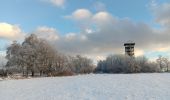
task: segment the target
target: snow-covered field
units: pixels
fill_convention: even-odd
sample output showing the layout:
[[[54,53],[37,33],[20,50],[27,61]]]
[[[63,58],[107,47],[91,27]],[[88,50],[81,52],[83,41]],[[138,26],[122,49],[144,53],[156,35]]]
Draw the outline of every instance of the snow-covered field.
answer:
[[[42,78],[27,79],[21,80],[0,80],[0,100],[170,100],[170,74],[166,73],[164,74],[99,74],[95,75],[93,74],[87,75],[83,75],[67,77]]]

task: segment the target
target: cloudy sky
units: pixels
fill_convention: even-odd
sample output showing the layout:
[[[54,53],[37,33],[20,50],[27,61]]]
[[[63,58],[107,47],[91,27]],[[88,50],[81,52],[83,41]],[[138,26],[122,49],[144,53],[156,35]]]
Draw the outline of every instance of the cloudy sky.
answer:
[[[60,51],[67,54],[78,54],[85,55],[92,58],[99,60],[110,54],[120,53],[123,54],[124,50],[123,43],[130,40],[136,42],[135,51],[135,56],[144,55],[154,60],[159,54],[170,58],[170,0],[1,0],[0,7],[0,40],[1,44],[0,49],[1,53],[4,52],[6,47],[14,40],[23,41],[24,37],[32,33],[36,34],[40,37],[45,38],[51,42],[54,46],[56,48]]]

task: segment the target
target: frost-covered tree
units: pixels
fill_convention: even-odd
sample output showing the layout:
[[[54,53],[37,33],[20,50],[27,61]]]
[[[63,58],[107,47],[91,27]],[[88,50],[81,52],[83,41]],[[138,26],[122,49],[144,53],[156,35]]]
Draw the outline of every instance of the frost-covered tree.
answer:
[[[7,53],[6,57],[8,61],[6,65],[8,67],[10,67],[15,66],[16,68],[21,70],[24,76],[28,76],[30,73],[31,71],[31,75],[34,76],[36,72],[37,73],[40,73],[40,75],[47,75],[51,74],[52,75],[56,75],[59,73],[66,72],[85,73],[89,73],[93,71],[93,65],[92,60],[85,57],[79,56],[74,57],[68,56],[62,54],[57,52],[46,40],[39,38],[34,34],[32,34],[25,38],[21,45],[18,43],[16,41],[7,48]]]
[[[161,70],[163,69],[163,57],[161,56],[159,56],[157,60],[156,58],[156,60]]]
[[[161,56],[159,56],[157,60],[156,58],[157,63],[161,70],[162,71],[169,71],[169,62],[168,58]]]
[[[6,76],[7,72],[6,74],[6,67],[5,69],[6,65],[5,67],[6,63],[6,60],[3,54],[0,54],[0,76]]]
[[[169,61],[167,57],[163,57],[163,61],[167,70],[166,70],[168,73],[169,69]]]
[[[151,62],[148,61],[146,57],[143,56],[139,57],[131,57],[124,55],[110,55],[105,59],[107,60],[99,61],[96,69],[95,70],[96,72],[113,73],[131,73],[148,72],[158,72],[159,70],[159,69],[156,65],[155,63]]]
[[[164,57],[160,55],[156,60],[157,63],[160,68],[161,71],[164,71],[165,65],[164,61]]]
[[[97,66],[94,71],[96,73],[106,73],[107,72],[106,65],[105,61],[100,60],[99,62],[98,60]]]
[[[8,48],[7,46],[6,57],[7,61],[8,59],[6,66],[7,72],[9,69],[16,68],[20,67],[20,54],[21,46],[18,42],[17,44],[17,41],[13,41],[13,42]]]
[[[75,56],[77,57],[71,57],[70,60],[69,65],[73,72],[78,73],[89,73],[93,72],[94,68],[94,66],[92,60],[88,58],[80,56],[80,55]]]
[[[137,65],[139,65],[141,67],[141,71],[139,72],[159,72],[159,70],[160,70],[155,62],[152,62],[148,60],[149,59],[144,56],[138,56],[140,57],[136,57],[136,61]]]
[[[29,76],[28,75],[30,71],[33,77],[34,75],[34,73],[38,71],[39,71],[41,75],[44,72],[50,69],[52,66],[54,62],[55,55],[56,55],[54,51],[55,51],[50,44],[46,41],[37,37],[36,35],[32,34],[31,35],[27,37],[21,45],[15,41],[7,48],[7,53],[6,57],[8,61],[6,65],[7,67],[11,67],[14,66],[18,68],[18,69],[21,68],[23,72],[23,75]]]
[[[25,66],[26,72],[28,76],[28,72],[31,71],[33,77],[34,75],[34,73],[36,69],[36,65],[38,61],[36,60],[38,60],[37,57],[38,57],[37,52],[38,54],[37,50],[39,45],[39,40],[36,35],[32,34],[28,37],[26,38],[25,38],[24,42],[22,44],[22,50],[23,48],[22,52],[23,56],[22,55],[23,59],[23,63]]]
[[[57,54],[59,55],[55,55],[55,69],[59,71],[61,71],[65,70],[66,66],[67,58],[66,56],[62,54]]]
[[[56,52],[53,48],[46,40],[38,38],[36,35],[32,34],[30,36],[26,38],[24,42],[22,44],[23,53],[21,54],[25,55],[23,57],[24,61],[24,65],[26,66],[27,75],[29,70],[30,71],[32,72],[32,76],[34,76],[34,72],[37,71],[39,71],[41,76],[44,73],[46,73],[52,70],[52,69],[55,64]]]
[[[131,57],[124,55],[110,55],[106,58],[107,59],[101,62],[103,63],[99,62],[102,63],[99,65],[102,65],[102,69],[104,69],[104,72],[113,73],[125,73],[138,72],[139,69],[135,62],[135,59]]]
[[[55,50],[53,49],[51,45],[49,45],[47,41],[41,39],[38,46],[37,45],[36,51],[37,49],[36,53],[37,57],[36,66],[37,66],[39,71],[40,71],[40,75],[41,75],[46,72],[52,70],[52,68],[55,62],[55,58],[56,54]]]

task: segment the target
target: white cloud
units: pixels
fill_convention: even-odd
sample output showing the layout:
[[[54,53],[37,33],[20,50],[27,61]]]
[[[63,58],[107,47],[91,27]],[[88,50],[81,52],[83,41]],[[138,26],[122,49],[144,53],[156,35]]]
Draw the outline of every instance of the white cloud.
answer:
[[[41,38],[47,39],[48,41],[52,41],[59,40],[59,38],[60,38],[58,33],[56,29],[44,26],[40,27],[38,27],[35,31],[34,33],[40,37]]]
[[[77,41],[77,40],[81,42],[84,41],[86,41],[88,39],[86,35],[85,34],[71,33],[67,33],[63,38],[65,39],[63,40],[69,41],[73,42],[71,41]]]
[[[79,9],[75,11],[74,11],[71,16],[66,16],[66,17],[79,21],[83,20],[87,20],[91,18],[92,14],[89,10],[85,9]]]
[[[86,35],[80,35],[80,39],[83,41],[86,41],[88,39]]]
[[[85,32],[88,34],[90,34],[94,32],[92,29],[87,28],[86,30],[85,28]]]
[[[76,54],[87,55],[97,59],[102,59],[109,54],[119,53],[124,54],[124,48],[123,43],[129,40],[133,40],[136,44],[135,49],[135,55],[138,56],[145,54],[148,52],[158,51],[165,52],[170,51],[169,47],[165,49],[170,42],[169,38],[170,36],[170,29],[166,27],[163,27],[166,29],[162,30],[156,29],[149,25],[143,22],[135,22],[132,20],[125,18],[118,18],[113,16],[113,15],[106,11],[100,11],[96,13],[92,13],[92,12],[86,9],[79,9],[75,11],[68,17],[75,21],[78,25],[78,27],[82,26],[84,27],[80,27],[81,31],[77,33],[69,33],[63,36],[59,36],[59,34],[56,30],[56,29],[44,27],[45,28],[40,28],[41,32],[42,33],[56,33],[52,35],[53,38],[55,34],[59,39],[51,39],[54,40],[54,45],[58,50],[63,52],[67,54],[71,54],[75,55]],[[153,12],[157,14],[155,15],[156,19],[165,20],[170,18],[168,17],[159,17],[160,11],[156,12]],[[169,6],[163,7],[165,6],[161,6],[160,10],[166,8],[165,12],[169,11]],[[169,16],[167,12],[167,15],[163,13],[164,16]],[[48,35],[43,36],[47,38],[48,38]]]
[[[69,34],[63,37],[60,42],[56,41],[56,46],[62,51],[71,54],[84,54],[93,56],[98,55],[95,57],[100,56],[105,56],[109,54],[119,53],[124,54],[124,48],[123,43],[129,40],[133,40],[136,44],[135,48],[136,54],[134,55],[139,56],[145,54],[145,52],[151,51],[158,50],[157,48],[161,48],[162,52],[166,52],[164,51],[168,49],[164,49],[163,47],[167,46],[170,41],[168,37],[170,37],[170,30],[162,30],[156,29],[143,22],[135,22],[130,19],[126,18],[118,18],[113,16],[113,15],[106,11],[100,11],[96,13],[91,13],[88,9],[83,9],[86,11],[82,11],[79,9],[75,11],[70,15],[71,17],[70,18],[74,19],[78,24],[78,28],[79,26],[83,26],[85,27],[81,27],[81,31],[79,33]],[[84,19],[88,19],[90,21],[85,21]],[[82,12],[86,12],[86,14],[82,14]],[[70,38],[69,40],[68,42],[68,38]]]
[[[93,16],[92,20],[97,27],[104,28],[106,26],[107,26],[111,25],[115,23],[117,19],[114,17],[109,13],[105,11],[106,12],[100,11],[102,12],[99,12],[93,15]]]
[[[155,21],[160,24],[164,26],[168,26],[169,28],[170,24],[170,12],[169,14],[170,10],[170,3],[165,3],[161,4],[156,4],[155,6],[151,6],[151,9],[155,18]]]
[[[50,0],[51,3],[58,7],[64,7],[64,5],[66,1],[64,0]]]
[[[6,23],[0,23],[0,38],[11,40],[18,40],[23,39],[24,35],[25,35],[22,31],[19,26]]]
[[[78,26],[82,32],[87,32],[87,30],[90,34],[92,31],[92,30],[89,26],[91,25],[93,14],[91,13],[92,12],[87,9],[79,9],[75,10],[72,14],[71,12],[71,15],[69,15],[65,16],[66,19],[70,19],[76,22],[76,26],[77,24]],[[89,30],[90,28],[91,32]]]
[[[106,21],[111,19],[112,17],[113,19],[112,15],[111,15],[107,12],[99,12],[95,14],[93,18],[95,19],[93,20],[101,21],[99,20],[103,21]]]
[[[66,40],[70,40],[68,41],[75,39],[76,37],[76,33],[69,33],[65,35]]]

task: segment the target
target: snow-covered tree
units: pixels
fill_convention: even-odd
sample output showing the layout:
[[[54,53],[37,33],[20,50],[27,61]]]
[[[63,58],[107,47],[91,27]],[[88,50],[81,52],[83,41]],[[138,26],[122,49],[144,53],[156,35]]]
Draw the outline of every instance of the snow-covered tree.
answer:
[[[34,75],[34,73],[38,71],[39,71],[41,75],[44,72],[50,69],[52,66],[54,62],[55,55],[56,55],[54,51],[55,51],[50,44],[46,41],[37,37],[36,35],[32,34],[31,35],[27,37],[21,45],[15,41],[7,48],[7,53],[6,57],[8,61],[6,65],[8,67],[14,66],[18,68],[18,69],[21,68],[23,72],[23,76],[24,75],[28,76],[29,72],[31,72],[33,77]]]
[[[162,71],[169,71],[169,62],[168,58],[161,56],[159,56],[157,60],[156,58],[157,63],[161,70]]]
[[[167,70],[166,70],[168,73],[169,69],[169,63],[170,63],[167,57],[163,57],[163,61]]]
[[[32,72],[32,76],[34,76],[35,68],[36,70],[37,58],[37,49],[39,45],[39,40],[36,35],[32,34],[28,37],[24,39],[26,40],[22,43],[22,51],[23,57],[22,55],[23,59],[22,57],[23,61],[24,66],[25,64],[25,68],[27,72],[26,72],[28,76],[28,72],[30,71]]]
[[[21,69],[24,76],[28,76],[30,72],[32,76],[39,72],[41,74],[39,75],[47,74],[45,75],[51,74],[56,75],[59,73],[66,72],[85,73],[89,73],[93,71],[93,64],[92,60],[85,57],[79,56],[74,57],[68,56],[67,56],[56,51],[46,40],[39,38],[34,34],[32,34],[25,38],[21,45],[18,43],[16,41],[7,48],[7,55],[6,57],[8,61],[6,66],[14,66],[19,69]]]
[[[8,60],[6,65],[6,69],[8,70],[13,68],[17,68],[20,67],[20,52],[21,46],[18,42],[17,44],[17,41],[13,41],[13,42],[8,48],[7,46],[6,57],[7,61]]]
[[[124,55],[110,55],[105,59],[107,60],[99,61],[96,69],[95,70],[96,72],[113,73],[130,73],[147,72],[158,72],[159,70],[159,69],[156,65],[155,63],[151,62],[148,61],[146,57],[143,56],[139,57],[131,57]]]
[[[52,70],[53,64],[54,66],[56,53],[55,51],[49,43],[48,45],[48,42],[44,40],[40,39],[39,45],[37,46],[36,51],[37,58],[36,65],[37,66],[39,71],[40,71],[40,75],[41,75],[46,72]]]
[[[89,73],[93,72],[94,68],[94,66],[92,60],[88,58],[80,56],[80,55],[75,56],[77,57],[71,57],[70,59],[69,66],[72,66],[69,68],[71,68],[73,72],[78,73]]]

